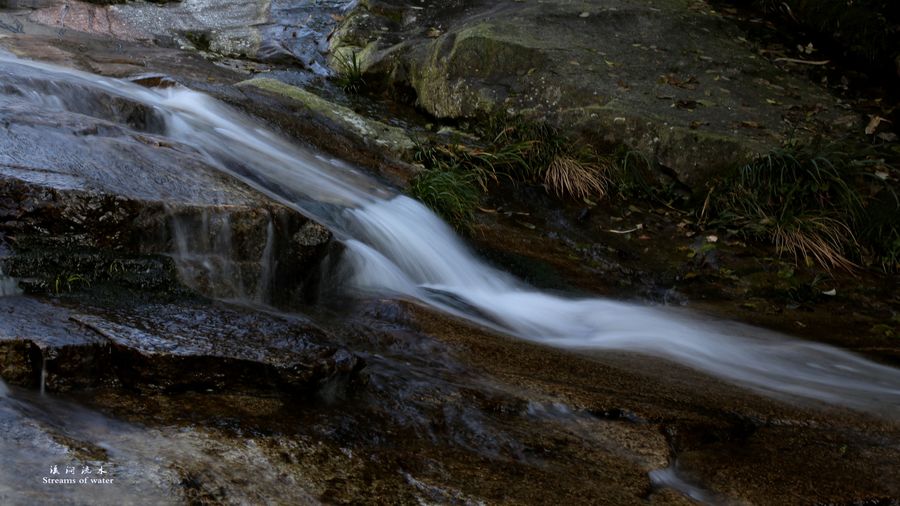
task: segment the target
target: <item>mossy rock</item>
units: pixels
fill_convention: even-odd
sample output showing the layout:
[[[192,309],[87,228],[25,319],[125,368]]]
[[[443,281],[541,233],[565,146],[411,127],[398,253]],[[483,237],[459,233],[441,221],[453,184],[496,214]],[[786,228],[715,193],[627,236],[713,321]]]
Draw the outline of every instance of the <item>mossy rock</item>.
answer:
[[[655,157],[688,186],[701,191],[709,177],[780,145],[786,139],[846,129],[857,123],[837,120],[846,114],[823,88],[789,74],[758,55],[736,27],[701,0],[616,0],[602,4],[555,1],[529,3],[506,0],[496,2],[478,1],[462,6],[448,0],[433,0],[426,10],[407,9],[402,16],[389,19],[379,15],[382,5],[398,8],[394,3],[372,0],[355,8],[332,39],[333,52],[349,46],[358,49],[367,82],[384,83],[387,90],[414,97],[415,105],[434,116],[449,119],[471,118],[498,112],[551,122],[565,133],[598,141],[612,140]]]
[[[412,149],[414,144],[403,129],[391,126],[369,118],[363,117],[347,107],[331,102],[309,91],[269,78],[254,78],[237,84],[243,87],[253,87],[285,97],[300,104],[304,107],[325,117],[344,131],[380,149],[386,149],[395,154],[402,154]]]

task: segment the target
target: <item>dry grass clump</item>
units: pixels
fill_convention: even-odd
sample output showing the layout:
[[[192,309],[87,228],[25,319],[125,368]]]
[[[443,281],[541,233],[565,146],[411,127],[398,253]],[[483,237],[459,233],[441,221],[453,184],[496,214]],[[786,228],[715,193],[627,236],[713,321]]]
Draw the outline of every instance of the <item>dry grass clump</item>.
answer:
[[[774,243],[779,254],[788,254],[792,256],[796,264],[802,263],[808,266],[817,264],[827,269],[842,269],[850,271],[860,266],[848,258],[848,252],[859,251],[860,246],[849,226],[837,219],[815,216],[796,220],[792,223],[775,225],[771,232]]]
[[[548,189],[560,197],[570,196],[582,199],[594,197],[601,198],[607,195],[610,182],[609,174],[612,167],[610,163],[596,162],[587,162],[565,154],[557,154],[551,161],[545,172],[544,183]]]

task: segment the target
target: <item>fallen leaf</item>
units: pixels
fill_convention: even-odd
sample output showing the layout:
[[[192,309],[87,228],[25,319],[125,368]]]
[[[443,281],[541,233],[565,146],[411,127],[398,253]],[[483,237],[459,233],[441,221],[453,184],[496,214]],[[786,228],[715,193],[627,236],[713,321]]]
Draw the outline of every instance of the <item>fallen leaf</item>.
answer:
[[[674,73],[660,75],[660,83],[665,84],[684,89],[692,90],[698,88],[699,82],[695,76],[689,76],[685,79],[682,79]]]
[[[882,122],[887,121],[886,119],[876,115],[870,117],[871,118],[865,129],[865,133],[868,135],[873,135],[876,131],[878,127]]]

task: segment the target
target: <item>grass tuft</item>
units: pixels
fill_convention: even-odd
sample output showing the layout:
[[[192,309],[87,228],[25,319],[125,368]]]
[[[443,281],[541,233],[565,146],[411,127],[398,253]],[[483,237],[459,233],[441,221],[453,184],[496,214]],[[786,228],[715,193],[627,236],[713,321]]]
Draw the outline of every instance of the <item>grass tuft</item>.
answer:
[[[900,199],[885,197],[877,199],[871,195],[894,195],[890,187],[882,181],[869,178],[871,167],[880,165],[883,161],[864,157],[854,157],[827,146],[788,144],[744,165],[733,175],[717,182],[711,189],[700,215],[702,222],[709,211],[714,216],[713,223],[740,230],[746,237],[767,240],[774,244],[779,253],[793,256],[797,264],[817,264],[827,270],[840,269],[851,271],[860,267],[860,260],[873,259],[886,270],[895,270],[900,252],[900,233],[896,218],[900,213]]]
[[[337,74],[334,81],[347,93],[358,93],[364,89],[366,85],[365,79],[359,52],[355,51],[344,51],[335,53],[334,60],[337,66]]]
[[[795,264],[800,264],[801,259],[806,266],[810,267],[817,264],[829,270],[835,268],[851,271],[860,266],[847,257],[848,252],[858,251],[860,247],[848,225],[837,219],[820,216],[796,217],[792,222],[775,224],[772,230],[772,238],[779,254],[788,254],[793,256]]]
[[[423,171],[414,178],[409,189],[410,194],[432,209],[459,230],[468,232],[474,220],[474,212],[479,202],[480,192],[474,177],[457,169],[437,168],[431,168]]]
[[[585,162],[569,155],[559,154],[552,159],[545,173],[545,186],[559,197],[572,196],[582,199],[593,197],[605,197],[610,181],[608,174],[610,170],[610,164]]]

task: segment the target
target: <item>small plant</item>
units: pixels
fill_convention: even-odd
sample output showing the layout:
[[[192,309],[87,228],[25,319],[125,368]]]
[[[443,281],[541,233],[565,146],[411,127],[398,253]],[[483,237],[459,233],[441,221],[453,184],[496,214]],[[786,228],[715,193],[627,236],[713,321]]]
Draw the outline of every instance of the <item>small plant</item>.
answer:
[[[126,271],[123,261],[119,259],[114,259],[116,260],[111,261],[108,267],[107,271],[107,275],[110,277],[123,273]]]
[[[58,296],[61,292],[64,285],[68,292],[72,291],[74,286],[80,283],[81,284],[90,287],[91,285],[89,280],[80,274],[60,274],[56,276],[54,283],[54,293]]]
[[[359,93],[366,85],[365,79],[359,52],[355,51],[342,51],[336,53],[334,58],[337,68],[336,82],[345,92],[352,93]]]
[[[895,235],[890,242],[886,242],[886,247],[879,257],[882,269],[888,272],[895,272],[900,271],[900,234],[897,234],[895,229]]]
[[[861,239],[870,246],[873,256],[873,263],[879,264],[882,269],[888,272],[900,272],[900,218],[900,198],[893,187],[885,184],[882,189],[867,201],[865,216],[861,219],[859,235]]]
[[[429,168],[420,173],[413,181],[410,188],[411,195],[424,203],[444,218],[459,230],[469,230],[474,219],[474,213],[480,197],[476,181],[472,175],[453,168]]]
[[[624,195],[639,195],[652,198],[657,192],[657,185],[653,171],[654,165],[650,157],[641,151],[623,148],[616,155],[616,165],[614,173],[615,187]]]

